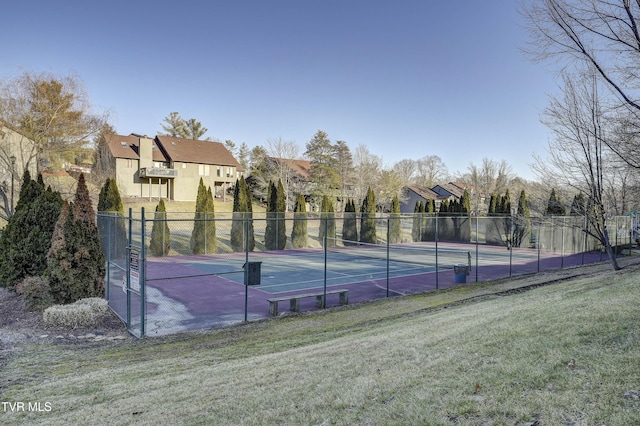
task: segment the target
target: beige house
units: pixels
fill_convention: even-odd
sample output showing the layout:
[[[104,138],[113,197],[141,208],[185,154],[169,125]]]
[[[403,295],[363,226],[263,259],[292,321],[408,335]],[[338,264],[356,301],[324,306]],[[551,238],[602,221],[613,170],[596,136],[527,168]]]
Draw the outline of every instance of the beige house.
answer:
[[[159,198],[180,201],[195,201],[199,182],[202,177],[205,186],[211,187],[216,197],[225,199],[227,190],[242,174],[242,167],[221,142],[190,140],[166,136],[157,136],[153,139],[146,136],[132,134],[128,136],[114,135],[106,135],[108,149],[107,158],[122,197]]]
[[[0,209],[5,210],[13,211],[13,207],[17,201],[25,169],[29,171],[34,180],[37,174],[37,167],[36,160],[37,147],[34,141],[9,126],[0,123],[0,191],[3,196],[3,205]]]

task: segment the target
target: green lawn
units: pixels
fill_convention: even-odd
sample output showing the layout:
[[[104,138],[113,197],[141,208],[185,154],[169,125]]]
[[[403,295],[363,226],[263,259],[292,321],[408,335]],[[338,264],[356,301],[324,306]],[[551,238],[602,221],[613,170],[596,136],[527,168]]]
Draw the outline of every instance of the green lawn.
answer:
[[[11,356],[3,367],[0,400],[50,402],[49,412],[0,413],[1,424],[141,424],[250,425],[261,424],[418,425],[522,425],[536,421],[541,425],[640,425],[640,402],[632,391],[640,390],[640,267],[632,266],[621,271],[592,273],[519,292],[503,293],[517,284],[508,280],[327,311],[292,316],[210,331],[158,338],[105,343],[29,345]]]

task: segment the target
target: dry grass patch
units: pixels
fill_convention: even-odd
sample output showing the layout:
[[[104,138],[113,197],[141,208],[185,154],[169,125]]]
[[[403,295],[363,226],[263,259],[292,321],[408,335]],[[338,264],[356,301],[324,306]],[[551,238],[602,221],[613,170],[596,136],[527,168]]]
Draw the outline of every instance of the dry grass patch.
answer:
[[[446,309],[429,309],[435,297],[456,299],[453,291],[340,310],[321,315],[304,315],[200,334],[188,334],[170,339],[150,339],[110,346],[90,346],[84,349],[44,345],[26,349],[22,355],[10,360],[7,371],[29,372],[30,376],[19,384],[2,388],[2,401],[50,401],[51,413],[0,413],[2,423],[59,424],[67,423],[138,424],[338,424],[521,425],[538,420],[540,425],[587,424],[625,425],[640,424],[640,401],[624,395],[640,388],[639,354],[640,346],[640,285],[637,281],[638,267],[626,271],[580,278],[521,293],[483,299],[481,285],[472,302],[448,305]]]

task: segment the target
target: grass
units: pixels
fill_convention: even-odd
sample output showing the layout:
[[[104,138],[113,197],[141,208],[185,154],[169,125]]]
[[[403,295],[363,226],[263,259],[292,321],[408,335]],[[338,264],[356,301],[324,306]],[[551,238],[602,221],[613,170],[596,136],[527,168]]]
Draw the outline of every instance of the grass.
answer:
[[[28,345],[8,359],[0,381],[0,400],[50,402],[51,412],[0,412],[0,423],[9,424],[293,424],[519,425],[537,420],[542,425],[640,425],[640,402],[624,394],[640,388],[640,286],[637,266],[620,271],[584,276],[517,293],[499,293],[514,286],[508,280],[350,307],[327,312],[299,315],[205,332],[113,343]]]

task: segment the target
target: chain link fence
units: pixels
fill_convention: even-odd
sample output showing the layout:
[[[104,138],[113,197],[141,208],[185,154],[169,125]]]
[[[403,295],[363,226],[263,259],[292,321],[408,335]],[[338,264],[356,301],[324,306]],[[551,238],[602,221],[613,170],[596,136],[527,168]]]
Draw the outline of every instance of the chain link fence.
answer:
[[[269,317],[287,311],[302,311],[432,290],[467,282],[476,282],[579,265],[604,260],[606,256],[597,240],[589,234],[588,224],[580,217],[540,217],[524,221],[512,216],[481,217],[423,214],[364,215],[353,213],[271,213],[228,213],[208,217],[204,214],[130,212],[126,217],[105,213],[98,213],[98,225],[107,261],[106,296],[113,311],[125,321],[130,332],[137,336],[167,334],[192,329],[215,327]],[[630,249],[634,237],[631,217],[615,217],[608,221],[610,240],[618,254]]]

